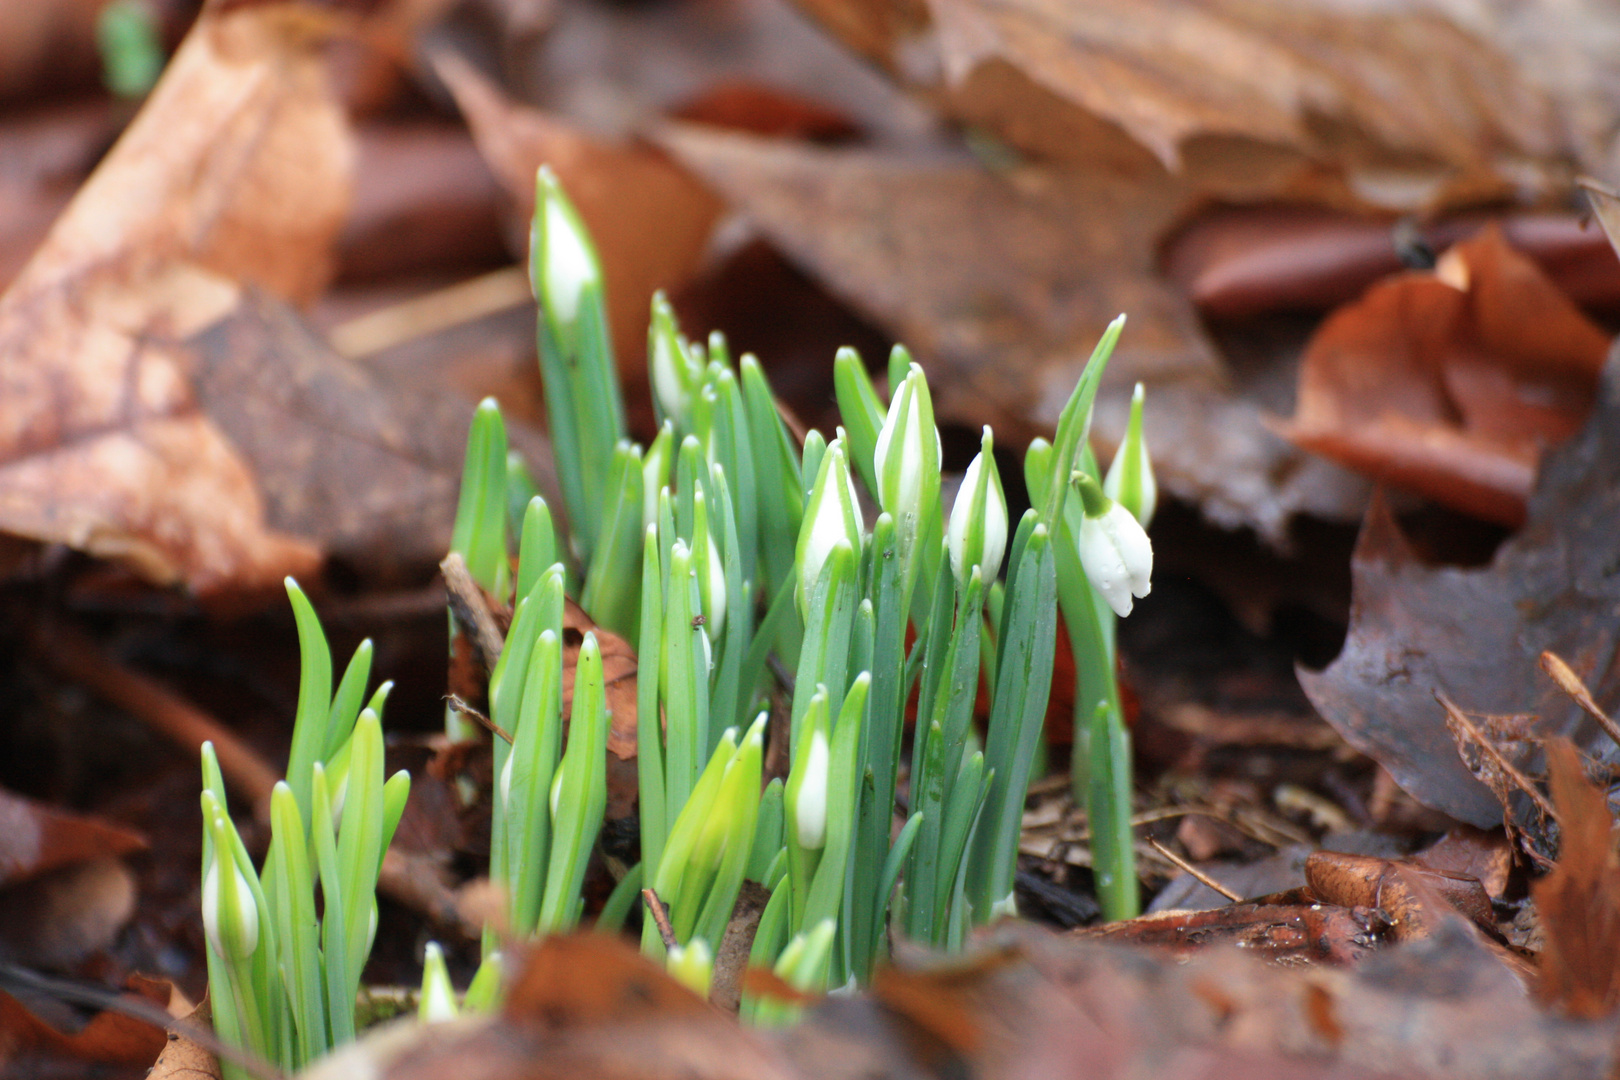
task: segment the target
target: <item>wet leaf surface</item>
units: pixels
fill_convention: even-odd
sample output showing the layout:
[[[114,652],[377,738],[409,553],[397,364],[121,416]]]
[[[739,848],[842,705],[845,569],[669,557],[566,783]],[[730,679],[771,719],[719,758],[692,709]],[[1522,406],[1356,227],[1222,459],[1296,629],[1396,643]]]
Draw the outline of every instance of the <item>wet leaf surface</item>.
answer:
[[[1620,691],[1614,666],[1620,534],[1620,476],[1620,365],[1611,361],[1604,374],[1592,417],[1576,437],[1545,457],[1524,529],[1503,545],[1489,566],[1481,569],[1429,568],[1418,563],[1385,504],[1374,502],[1353,563],[1356,590],[1349,635],[1340,657],[1321,672],[1300,671],[1300,679],[1316,708],[1350,743],[1379,761],[1410,793],[1426,804],[1478,827],[1500,824],[1502,806],[1464,765],[1434,694],[1443,693],[1467,713],[1533,716],[1528,728],[1539,736],[1566,734],[1601,761],[1612,762],[1620,752],[1536,665],[1543,649],[1567,658],[1603,707],[1612,711]]]

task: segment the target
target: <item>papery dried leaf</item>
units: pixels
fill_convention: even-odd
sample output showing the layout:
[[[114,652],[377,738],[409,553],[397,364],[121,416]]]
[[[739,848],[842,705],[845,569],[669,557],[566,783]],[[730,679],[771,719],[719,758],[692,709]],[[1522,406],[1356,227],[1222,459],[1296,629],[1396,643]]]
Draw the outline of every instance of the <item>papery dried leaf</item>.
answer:
[[[287,573],[309,573],[319,558],[313,545],[271,528],[252,473],[219,427],[199,410],[175,342],[208,326],[234,307],[243,281],[295,300],[311,299],[331,273],[330,243],[346,209],[352,152],[342,117],[325,84],[318,38],[296,20],[304,5],[279,2],[238,9],[211,6],[182,45],[142,111],[54,227],[41,249],[0,300],[0,377],[8,404],[0,430],[0,530],[121,559],[155,582],[185,584],[197,592],[268,587]]]
[[[1538,993],[1542,1000],[1556,1005],[1572,1016],[1590,1018],[1612,1015],[1620,1004],[1620,862],[1617,858],[1615,834],[1607,796],[1586,777],[1577,749],[1565,739],[1554,739],[1546,744],[1551,794],[1559,815],[1558,863],[1550,874],[1533,884],[1532,894],[1546,932]]]

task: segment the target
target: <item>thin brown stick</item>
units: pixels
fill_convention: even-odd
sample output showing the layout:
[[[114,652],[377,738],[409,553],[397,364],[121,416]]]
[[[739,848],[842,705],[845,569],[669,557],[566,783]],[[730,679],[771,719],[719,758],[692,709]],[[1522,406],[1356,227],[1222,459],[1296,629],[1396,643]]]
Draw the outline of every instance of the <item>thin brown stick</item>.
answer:
[[[1202,884],[1233,902],[1241,902],[1244,898],[1223,885],[1152,837],[1148,837],[1147,842],[1158,853],[1177,867],[1194,878]]]
[[[504,646],[504,636],[488,597],[472,577],[462,556],[453,551],[441,562],[440,567],[448,589],[450,606],[459,624],[470,629],[472,640],[487,671],[493,671]]]
[[[1550,651],[1542,651],[1540,658],[1540,666],[1559,686],[1569,696],[1590,716],[1595,720],[1604,731],[1616,744],[1620,744],[1620,725],[1599,707],[1586,685],[1564,660]]]
[[[54,622],[35,636],[39,657],[67,678],[86,687],[110,703],[121,708],[192,755],[198,754],[204,742],[212,742],[222,771],[232,788],[253,803],[257,815],[267,820],[270,795],[280,776],[263,757],[217,720],[174,691],[112,658],[88,636],[66,623]]]
[[[641,893],[643,899],[657,926],[666,949],[673,949],[679,944],[672,927],[665,906],[652,888],[644,888]]]
[[[526,266],[514,266],[493,271],[472,279],[439,289],[355,318],[334,327],[328,334],[328,340],[339,354],[352,359],[369,356],[405,342],[433,334],[512,308],[534,303]]]
[[[1436,691],[1435,696],[1445,711],[1449,720],[1464,731],[1518,788],[1532,800],[1543,814],[1555,821],[1560,820],[1556,810],[1530,779],[1508,761],[1498,748],[1482,733],[1464,713],[1441,692]]]
[[[513,737],[482,712],[467,703],[457,695],[452,693],[446,696],[445,701],[451,710],[473,719],[491,733],[500,738],[509,745],[513,743]]]

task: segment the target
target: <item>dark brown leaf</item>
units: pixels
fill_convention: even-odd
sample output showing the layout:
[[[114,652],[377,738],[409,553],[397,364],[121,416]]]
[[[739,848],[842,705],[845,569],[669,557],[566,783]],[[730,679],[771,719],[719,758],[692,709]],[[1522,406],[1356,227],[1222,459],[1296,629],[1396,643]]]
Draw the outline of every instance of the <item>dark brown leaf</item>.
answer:
[[[1585,751],[1608,763],[1620,759],[1620,751],[1599,732],[1595,723],[1538,669],[1540,652],[1550,650],[1565,658],[1611,715],[1620,696],[1620,673],[1614,666],[1620,636],[1620,445],[1620,364],[1610,362],[1601,384],[1598,404],[1581,434],[1545,457],[1525,528],[1501,547],[1490,565],[1480,570],[1430,569],[1418,564],[1385,505],[1374,504],[1354,558],[1355,597],[1349,634],[1340,656],[1321,673],[1300,671],[1301,682],[1316,708],[1353,746],[1375,758],[1417,800],[1480,828],[1495,827],[1503,818],[1498,800],[1466,769],[1445,726],[1445,713],[1433,695],[1443,693],[1468,715],[1529,716],[1528,735],[1570,734]]]

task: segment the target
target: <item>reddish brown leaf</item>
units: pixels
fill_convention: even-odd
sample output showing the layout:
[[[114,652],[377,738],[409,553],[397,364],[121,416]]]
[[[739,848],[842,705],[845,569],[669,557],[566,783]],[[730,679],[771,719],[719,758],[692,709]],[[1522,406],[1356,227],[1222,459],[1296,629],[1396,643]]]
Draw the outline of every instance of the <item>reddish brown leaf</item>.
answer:
[[[1511,525],[1521,522],[1540,452],[1568,437],[1585,417],[1609,341],[1528,259],[1509,248],[1496,228],[1492,227],[1448,252],[1436,274],[1405,274],[1374,288],[1361,301],[1334,314],[1315,334],[1302,362],[1297,411],[1284,430],[1296,443],[1377,478],[1409,487],[1466,512]]]
[[[1612,1014],[1620,1003],[1620,866],[1617,862],[1616,841],[1607,796],[1587,779],[1578,752],[1568,740],[1554,739],[1546,744],[1550,786],[1560,823],[1558,861],[1552,872],[1534,884],[1532,894],[1546,931],[1538,995],[1576,1017],[1593,1018]]]
[[[74,863],[110,855],[115,856],[146,848],[146,840],[131,830],[97,818],[68,812],[0,790],[0,887],[11,885]]]
[[[84,1027],[70,1034],[58,1030],[35,1015],[13,996],[0,990],[0,1064],[22,1053],[115,1065],[139,1067],[150,1066],[168,1042],[162,1029],[115,1011],[103,1011],[92,1018]],[[168,981],[133,975],[129,981],[127,997],[168,1010],[180,996]]]
[[[461,59],[448,55],[438,58],[437,69],[455,95],[479,147],[515,208],[519,235],[525,236],[533,207],[536,169],[549,163],[590,230],[603,265],[610,329],[621,366],[636,371],[644,354],[649,305],[655,290],[678,287],[696,268],[722,207],[698,181],[654,150],[640,145],[612,145],[592,138],[542,112],[512,102]]]
[[[1540,653],[1548,649],[1567,659],[1600,707],[1613,714],[1620,684],[1614,661],[1620,633],[1620,583],[1613,573],[1620,551],[1620,372],[1613,364],[1605,372],[1597,406],[1581,434],[1546,455],[1525,528],[1501,546],[1489,566],[1474,570],[1423,567],[1384,503],[1375,500],[1353,558],[1354,601],[1349,632],[1341,655],[1323,672],[1300,671],[1300,680],[1313,705],[1353,746],[1377,760],[1405,790],[1422,803],[1480,828],[1501,825],[1504,807],[1466,766],[1446,726],[1447,712],[1435,698],[1438,691],[1468,717],[1515,717],[1518,736],[1571,735],[1586,753],[1608,764],[1620,759],[1620,750],[1540,667]]]

